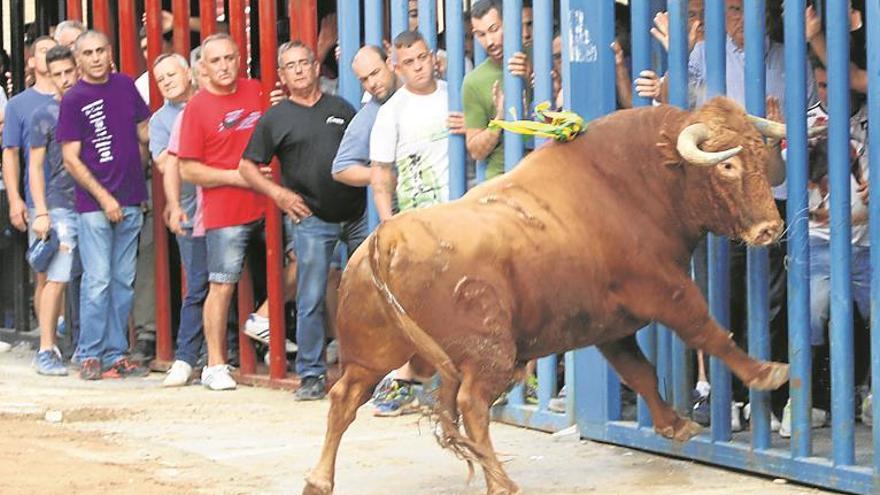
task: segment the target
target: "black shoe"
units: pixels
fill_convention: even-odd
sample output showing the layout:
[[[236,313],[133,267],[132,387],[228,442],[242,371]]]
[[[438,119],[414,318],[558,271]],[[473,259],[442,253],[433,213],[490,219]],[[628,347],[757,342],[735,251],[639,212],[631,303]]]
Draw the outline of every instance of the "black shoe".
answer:
[[[138,340],[131,354],[131,360],[146,365],[155,358],[155,341],[151,340]]]
[[[298,401],[306,401],[319,400],[324,398],[326,394],[326,385],[324,376],[308,376],[302,378],[300,388],[294,393],[294,399]]]

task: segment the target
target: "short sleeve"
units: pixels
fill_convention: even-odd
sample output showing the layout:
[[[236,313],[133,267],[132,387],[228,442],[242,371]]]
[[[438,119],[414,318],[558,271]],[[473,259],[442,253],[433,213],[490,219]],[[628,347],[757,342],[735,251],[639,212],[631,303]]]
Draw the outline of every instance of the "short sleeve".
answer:
[[[489,117],[486,110],[482,104],[478,88],[472,81],[466,80],[462,89],[462,105],[465,122],[465,128],[470,129],[484,129],[488,127]]]
[[[3,129],[2,142],[2,148],[19,147],[22,145],[22,131],[20,123],[20,117],[16,108],[16,105],[9,105],[6,107],[5,118],[5,124]]]
[[[394,108],[386,103],[380,109],[370,135],[370,160],[382,163],[395,163],[396,159],[396,151],[398,134],[395,116]]]
[[[83,141],[85,134],[85,127],[82,114],[77,107],[77,102],[69,97],[66,97],[61,99],[57,130],[56,131],[56,138],[59,143],[68,142]]]
[[[198,111],[197,101],[192,101],[186,107],[183,112],[180,133],[180,141],[178,151],[178,156],[182,159],[190,159],[200,161],[204,161],[205,152],[204,147],[204,141],[205,135],[201,120],[198,115]]]
[[[243,158],[259,164],[266,164],[270,162],[276,151],[282,136],[275,136],[273,132],[273,126],[272,121],[275,120],[275,106],[262,116],[258,121],[251,136],[247,146],[241,158]]]
[[[179,152],[181,130],[183,118],[183,111],[176,117],[169,136],[167,149],[170,154],[177,156]]]
[[[332,165],[332,173],[337,173],[356,165],[367,165],[370,157],[370,126],[371,122],[369,108],[365,107],[362,111],[356,114],[350,122],[339,145],[337,153]]]
[[[170,130],[158,111],[150,120],[149,129],[149,147],[151,155],[154,160],[167,148],[170,137]]]

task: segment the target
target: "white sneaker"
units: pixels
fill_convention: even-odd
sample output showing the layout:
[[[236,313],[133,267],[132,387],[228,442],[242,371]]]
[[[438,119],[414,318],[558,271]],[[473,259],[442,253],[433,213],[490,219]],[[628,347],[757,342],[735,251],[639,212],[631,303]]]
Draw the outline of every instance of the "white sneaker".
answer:
[[[868,394],[862,402],[861,407],[861,417],[862,423],[868,426],[872,426],[873,422],[873,418],[872,415],[873,411],[872,406],[872,394]]]
[[[226,363],[221,365],[207,366],[202,369],[201,379],[202,385],[211,390],[219,391],[222,390],[232,390],[236,388],[237,384],[230,374],[230,368]]]
[[[780,430],[781,424],[780,420],[771,412],[770,419],[770,427],[772,433]],[[751,410],[750,403],[747,403],[743,408],[743,418],[745,422],[750,422],[751,416]]]
[[[739,402],[731,402],[731,432],[739,432],[743,430],[741,412],[743,407],[743,403]]]
[[[186,385],[190,380],[192,373],[192,368],[186,361],[176,360],[167,373],[167,375],[162,384],[163,387],[177,387]]]
[[[784,438],[791,438],[791,398],[787,402],[783,412],[783,417],[778,431],[780,436]],[[811,428],[821,428],[827,424],[828,416],[827,412],[821,409],[816,408],[812,408],[811,415]]]
[[[11,344],[8,343],[3,341],[0,341],[0,353],[2,353],[9,352],[12,348]]]
[[[252,312],[245,324],[244,333],[251,338],[269,346],[270,338],[269,319]],[[298,346],[290,340],[286,338],[285,343],[285,349],[286,353],[294,353],[298,351]]]

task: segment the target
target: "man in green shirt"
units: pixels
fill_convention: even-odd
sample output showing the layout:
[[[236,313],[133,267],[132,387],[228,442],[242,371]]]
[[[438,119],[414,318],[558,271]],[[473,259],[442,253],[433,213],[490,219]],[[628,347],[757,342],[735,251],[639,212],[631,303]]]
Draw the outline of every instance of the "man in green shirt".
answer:
[[[504,172],[504,157],[502,131],[488,129],[488,124],[491,119],[504,119],[504,97],[501,84],[503,56],[503,37],[502,4],[501,0],[480,0],[474,3],[470,13],[473,35],[487,53],[487,59],[464,78],[462,91],[464,119],[466,130],[466,145],[469,155],[476,160],[488,160],[487,179],[499,175]],[[508,61],[508,69],[513,75],[525,78],[527,88],[531,80],[531,66],[525,53],[517,52]]]

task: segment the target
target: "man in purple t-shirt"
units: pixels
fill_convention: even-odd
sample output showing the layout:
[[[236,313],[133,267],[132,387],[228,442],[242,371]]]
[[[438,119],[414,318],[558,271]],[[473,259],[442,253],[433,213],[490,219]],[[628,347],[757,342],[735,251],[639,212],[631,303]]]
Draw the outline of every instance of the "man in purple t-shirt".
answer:
[[[149,110],[129,77],[110,72],[110,44],[104,33],[88,31],[75,40],[74,49],[82,79],[65,94],[61,102],[56,139],[62,144],[64,165],[76,182],[75,210],[80,214],[79,231],[79,247],[84,269],[81,290],[81,328],[76,354],[82,365],[80,377],[87,380],[146,375],[150,371],[131,362],[126,352],[129,348],[127,326],[133,303],[138,237],[144,219],[139,205],[148,199],[141,162],[147,151]]]

